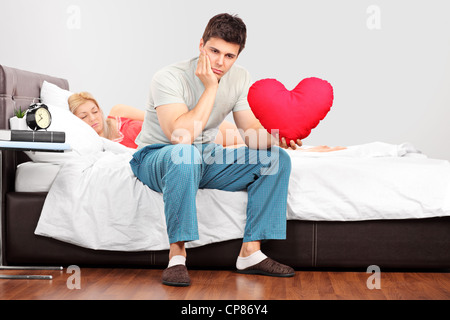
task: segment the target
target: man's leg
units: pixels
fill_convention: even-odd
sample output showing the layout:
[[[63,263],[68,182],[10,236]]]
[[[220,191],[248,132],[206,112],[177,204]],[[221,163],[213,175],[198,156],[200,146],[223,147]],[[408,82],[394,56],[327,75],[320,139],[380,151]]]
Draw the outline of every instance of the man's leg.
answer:
[[[133,171],[139,180],[155,191],[163,193],[164,206],[169,242],[174,243],[182,241],[190,241],[198,239],[198,233],[196,207],[196,196],[201,176],[201,156],[197,149],[190,145],[165,145],[159,148],[144,148],[136,153],[130,163]]]
[[[198,150],[191,145],[174,145],[151,146],[138,151],[130,162],[133,172],[142,182],[155,191],[163,193],[165,216],[170,245],[169,260],[169,267],[163,273],[163,283],[182,286],[189,285],[190,280],[184,265],[186,254],[184,242],[199,239],[198,232],[196,208],[196,196],[202,172],[201,156]]]
[[[247,217],[242,248],[239,255],[242,259],[256,254],[257,255],[237,262],[243,268],[252,266],[267,259],[262,267],[266,271],[260,272],[256,269],[249,269],[247,273],[258,273],[282,276],[292,276],[294,271],[289,267],[277,263],[260,252],[260,240],[269,239],[285,239],[286,235],[287,194],[291,164],[289,155],[282,149],[274,147],[269,150],[254,150],[246,148],[232,149],[223,149],[219,146],[208,146],[203,148],[203,158],[206,164],[203,176],[200,182],[200,188],[211,188],[232,191],[247,190],[248,194]]]

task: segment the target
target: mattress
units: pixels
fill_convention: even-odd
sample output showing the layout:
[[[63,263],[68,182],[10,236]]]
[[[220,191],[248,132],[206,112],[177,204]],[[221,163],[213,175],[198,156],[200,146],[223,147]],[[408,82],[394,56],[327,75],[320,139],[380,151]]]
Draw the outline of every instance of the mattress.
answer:
[[[32,161],[19,164],[16,171],[15,188],[15,192],[48,192],[50,189],[62,165],[52,163],[48,163],[30,162]]]

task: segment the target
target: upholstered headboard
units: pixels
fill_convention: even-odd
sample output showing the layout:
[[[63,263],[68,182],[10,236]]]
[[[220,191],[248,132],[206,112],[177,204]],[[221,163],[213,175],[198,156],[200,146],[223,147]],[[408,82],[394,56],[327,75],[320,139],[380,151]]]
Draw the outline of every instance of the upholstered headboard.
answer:
[[[9,120],[13,115],[15,109],[19,109],[19,107],[23,110],[27,108],[35,98],[39,98],[42,84],[44,80],[52,83],[62,88],[67,90],[70,88],[67,80],[46,75],[21,70],[0,65],[0,129],[9,129]]]
[[[9,129],[9,120],[13,115],[15,110],[20,108],[26,110],[33,100],[40,97],[40,92],[42,85],[45,80],[67,90],[70,88],[67,80],[50,76],[17,69],[0,65],[0,129]],[[14,190],[16,166],[26,158],[25,153],[6,150],[1,150],[1,177],[2,181],[1,186],[1,213],[5,212],[5,203],[6,193]],[[0,224],[4,231],[4,217],[2,213]],[[2,238],[4,238],[4,232],[2,232]],[[0,239],[0,243],[5,239]]]

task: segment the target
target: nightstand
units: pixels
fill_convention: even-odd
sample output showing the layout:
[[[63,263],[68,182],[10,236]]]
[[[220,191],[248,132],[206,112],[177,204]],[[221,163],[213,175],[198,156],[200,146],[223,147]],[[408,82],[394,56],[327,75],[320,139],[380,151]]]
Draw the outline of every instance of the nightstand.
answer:
[[[55,143],[33,142],[11,141],[0,141],[0,154],[2,150],[25,151],[54,152],[70,152],[71,148],[69,144],[65,143]],[[1,218],[0,221],[0,270],[64,270],[61,266],[54,267],[26,266],[3,266],[1,256],[2,258],[2,249],[3,247],[1,243],[3,229],[1,225]],[[4,275],[0,274],[0,279],[28,279],[49,280],[53,279],[51,275]],[[1,162],[0,166],[3,165]]]

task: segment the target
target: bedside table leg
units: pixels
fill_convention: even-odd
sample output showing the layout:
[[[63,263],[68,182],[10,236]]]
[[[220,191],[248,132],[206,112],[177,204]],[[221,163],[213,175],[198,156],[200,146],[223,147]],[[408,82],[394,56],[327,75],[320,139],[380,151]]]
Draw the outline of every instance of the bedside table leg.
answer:
[[[0,266],[0,270],[63,270],[62,266],[57,267],[49,266],[48,267],[44,266],[41,267],[37,266]],[[49,275],[1,275],[0,273],[0,279],[14,279],[35,280],[51,280],[53,276]]]

